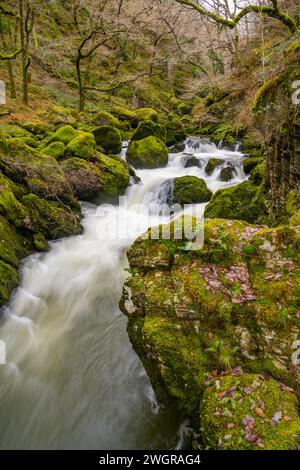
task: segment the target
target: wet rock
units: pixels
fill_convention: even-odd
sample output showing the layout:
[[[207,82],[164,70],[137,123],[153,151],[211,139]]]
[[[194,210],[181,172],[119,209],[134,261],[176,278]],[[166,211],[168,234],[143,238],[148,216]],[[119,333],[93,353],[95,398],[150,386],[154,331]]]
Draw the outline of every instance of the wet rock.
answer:
[[[234,178],[235,174],[235,171],[232,165],[231,166],[230,164],[225,167],[221,169],[220,176],[220,180],[224,182],[227,182]]]
[[[207,382],[207,374],[235,374],[231,371],[239,366],[245,373],[262,374],[280,382],[280,387],[292,387],[299,393],[300,367],[292,363],[293,344],[300,332],[300,320],[297,304],[299,277],[299,250],[300,236],[298,227],[287,226],[270,229],[260,226],[252,226],[244,222],[221,219],[206,219],[204,230],[204,244],[192,250],[184,233],[182,219],[150,230],[133,244],[128,253],[132,276],[127,281],[120,307],[129,318],[128,330],[133,345],[145,365],[158,397],[165,400],[175,400],[177,406],[187,414],[195,417]],[[231,435],[235,446],[233,429],[225,428],[221,444],[212,444],[221,447],[231,444],[231,438],[223,439],[225,435]],[[199,233],[201,222],[190,218],[195,233]],[[245,395],[251,395],[251,384],[245,383]],[[273,445],[263,437],[262,441],[266,447]],[[250,441],[245,440],[246,449]],[[126,309],[127,301],[131,312]],[[209,420],[213,418],[209,412]],[[130,303],[128,296],[130,290]]]
[[[121,134],[120,134],[119,130],[112,126],[108,125],[104,125],[96,128],[93,131],[97,146],[100,146],[106,153],[111,154],[118,154],[121,152],[122,148]]]
[[[136,168],[156,168],[166,166],[168,162],[168,150],[164,142],[157,138],[158,137],[150,136],[140,140],[131,142],[127,151],[127,161]]]
[[[223,164],[223,160],[218,159],[214,158],[210,158],[205,168],[205,170],[206,174],[210,176],[214,171],[217,167]]]
[[[208,189],[206,184],[204,180],[200,178],[193,176],[183,176],[185,177],[174,178],[174,184],[173,197],[172,199],[173,203],[184,204],[190,204],[208,202],[212,196],[212,192]]]

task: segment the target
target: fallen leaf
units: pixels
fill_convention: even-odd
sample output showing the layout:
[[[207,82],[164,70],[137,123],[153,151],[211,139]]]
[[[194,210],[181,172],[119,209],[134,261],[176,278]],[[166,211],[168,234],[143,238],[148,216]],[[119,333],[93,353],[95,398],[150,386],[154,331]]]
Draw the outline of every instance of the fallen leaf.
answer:
[[[284,416],[283,420],[284,419],[287,423],[288,422],[292,420],[292,418],[288,416]]]
[[[263,409],[259,407],[255,407],[254,411],[256,415],[262,418],[263,416],[264,418],[264,413]]]
[[[281,411],[277,411],[274,415],[271,421],[272,426],[273,425],[277,425],[281,419],[282,415],[282,412]]]

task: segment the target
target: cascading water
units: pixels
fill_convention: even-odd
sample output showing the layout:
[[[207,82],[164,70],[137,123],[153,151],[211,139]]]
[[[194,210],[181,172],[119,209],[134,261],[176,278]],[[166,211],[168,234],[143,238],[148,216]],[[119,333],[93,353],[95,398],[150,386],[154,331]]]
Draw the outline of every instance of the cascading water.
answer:
[[[133,351],[126,332],[126,317],[121,314],[118,307],[123,282],[126,276],[126,251],[134,239],[150,226],[146,208],[153,202],[167,203],[172,190],[172,182],[175,177],[192,175],[204,178],[211,191],[242,182],[245,178],[242,169],[243,154],[218,148],[209,141],[197,138],[188,138],[183,153],[170,154],[168,167],[151,170],[138,170],[137,174],[141,179],[140,184],[131,186],[118,206],[84,204],[84,235],[53,242],[49,253],[30,256],[23,264],[21,285],[13,295],[9,305],[3,309],[0,340],[5,341],[7,349],[7,364],[0,367],[0,420],[1,426],[0,449],[139,449],[170,449],[180,447],[182,440],[182,417],[173,409],[159,407],[148,379],[141,363]],[[208,177],[205,173],[205,164],[211,158],[220,158],[225,166],[230,162],[236,170],[236,178],[226,183],[219,181],[221,165]],[[150,223],[156,224],[168,221],[168,215],[157,215]],[[199,165],[185,167],[187,155],[195,158]]]

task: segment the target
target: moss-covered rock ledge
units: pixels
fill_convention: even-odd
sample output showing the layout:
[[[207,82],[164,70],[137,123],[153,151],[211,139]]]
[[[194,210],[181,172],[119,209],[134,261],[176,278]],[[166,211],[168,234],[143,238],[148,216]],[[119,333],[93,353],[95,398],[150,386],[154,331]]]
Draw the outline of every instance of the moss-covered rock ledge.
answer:
[[[281,226],[272,229],[239,221],[208,218],[205,223],[205,242],[203,248],[191,251],[186,240],[154,240],[143,237],[137,239],[128,252],[131,276],[125,283],[120,306],[129,319],[128,330],[133,346],[144,364],[159,401],[171,401],[185,414],[191,417],[203,448],[236,449],[295,449],[300,443],[300,421],[298,415],[298,404],[300,380],[300,368],[292,361],[293,343],[300,335],[300,286],[299,256],[300,226]],[[174,234],[174,221],[169,231]]]

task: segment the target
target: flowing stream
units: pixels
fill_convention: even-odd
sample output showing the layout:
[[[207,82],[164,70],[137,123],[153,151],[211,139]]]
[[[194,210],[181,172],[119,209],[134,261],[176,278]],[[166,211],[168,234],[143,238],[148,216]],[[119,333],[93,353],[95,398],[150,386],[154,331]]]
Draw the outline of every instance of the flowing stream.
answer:
[[[127,320],[118,307],[123,282],[128,274],[126,252],[133,240],[147,229],[150,220],[143,208],[156,201],[165,202],[172,188],[172,178],[191,174],[203,178],[212,191],[239,183],[246,179],[242,169],[243,153],[218,148],[207,140],[196,138],[188,138],[183,152],[169,155],[168,167],[151,170],[137,170],[141,182],[128,188],[125,199],[117,206],[83,204],[84,220],[84,231],[82,235],[53,242],[49,253],[32,255],[23,262],[21,286],[13,293],[10,303],[3,309],[0,328],[0,340],[5,341],[7,350],[7,364],[0,367],[0,449],[168,449],[181,448],[182,442],[183,418],[172,408],[159,406],[143,366],[133,350],[127,335],[126,326]],[[231,162],[235,171],[235,178],[226,183],[220,181],[219,176],[222,166],[217,167],[209,178],[205,173],[205,164],[211,157],[224,160],[223,166]],[[196,157],[195,166],[184,167],[191,156]],[[157,216],[156,224],[167,221],[169,216]]]

